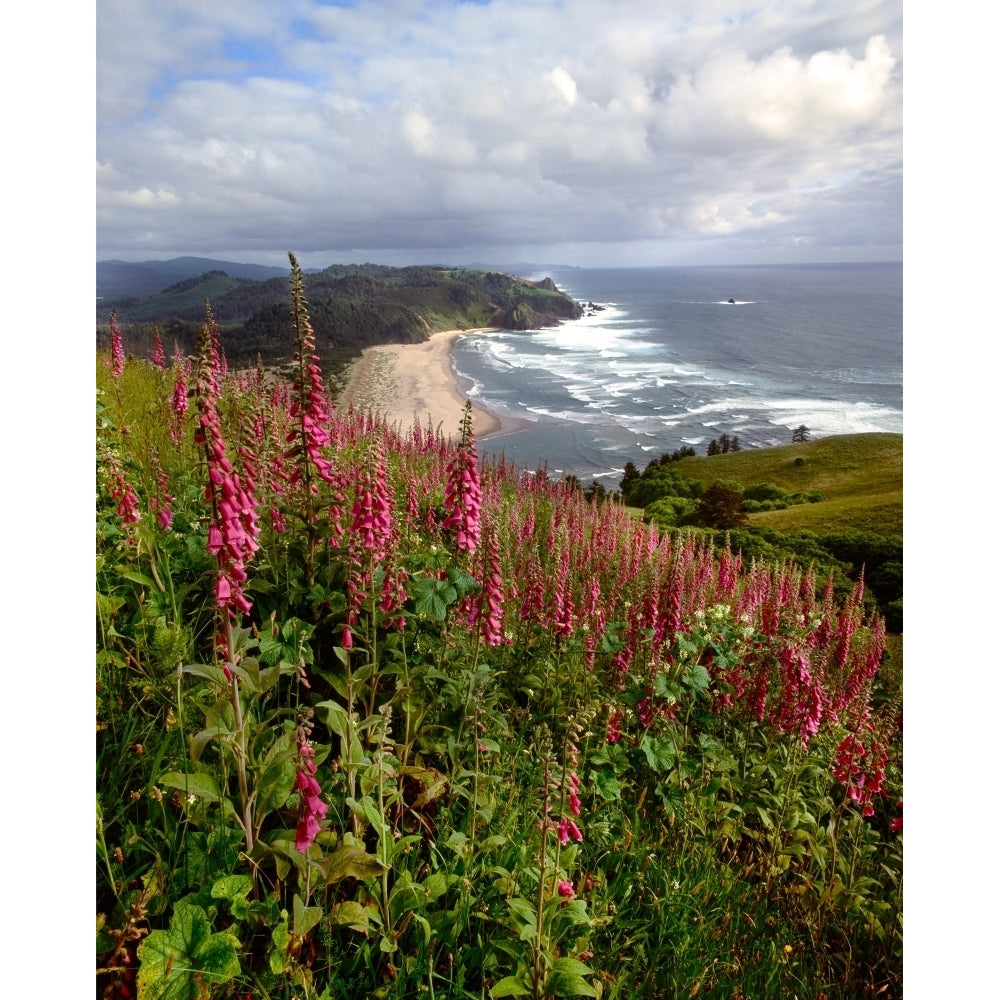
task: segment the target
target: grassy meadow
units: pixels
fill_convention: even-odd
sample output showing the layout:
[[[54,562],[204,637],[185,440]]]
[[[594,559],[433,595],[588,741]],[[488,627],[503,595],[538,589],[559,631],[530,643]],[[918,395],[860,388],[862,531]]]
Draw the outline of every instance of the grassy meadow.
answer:
[[[836,436],[795,444],[702,457],[682,459],[673,466],[679,474],[709,485],[716,480],[737,481],[748,486],[761,482],[772,483],[790,492],[821,491],[827,499],[817,503],[799,504],[785,509],[752,513],[749,518],[750,525],[785,531],[804,529],[816,531],[863,530],[892,535],[902,533],[903,501],[903,435],[884,433],[868,433]]]
[[[195,357],[126,358],[113,325],[111,349],[97,354],[97,996],[146,1000],[220,998],[769,997],[902,997],[902,672],[887,669],[885,622],[865,604],[863,583],[837,598],[832,583],[790,564],[755,564],[695,533],[647,526],[620,504],[476,455],[470,410],[461,428],[389,427],[374,413],[333,413],[294,259],[290,312],[298,353],[288,381],[273,381],[259,368],[227,370],[208,306]],[[831,520],[864,506],[859,489],[893,498],[901,443],[893,436],[838,451],[839,439],[774,450],[766,481],[825,491]],[[736,478],[741,453],[713,458],[712,478]],[[819,481],[833,455],[842,474]]]

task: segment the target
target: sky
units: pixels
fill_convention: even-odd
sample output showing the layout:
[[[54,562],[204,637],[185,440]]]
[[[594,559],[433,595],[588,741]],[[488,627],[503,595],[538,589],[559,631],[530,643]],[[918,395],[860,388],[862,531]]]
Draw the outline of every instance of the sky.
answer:
[[[902,259],[902,2],[891,0],[290,0],[96,0],[96,259],[162,259],[184,254],[284,265],[291,250],[306,267],[348,262],[411,263],[529,262],[606,266]]]

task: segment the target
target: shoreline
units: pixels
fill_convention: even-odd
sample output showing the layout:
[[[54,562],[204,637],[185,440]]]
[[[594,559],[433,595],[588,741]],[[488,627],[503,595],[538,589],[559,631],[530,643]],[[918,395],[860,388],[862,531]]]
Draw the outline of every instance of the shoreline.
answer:
[[[404,433],[413,427],[415,422],[441,429],[446,438],[457,438],[460,433],[466,396],[461,393],[459,378],[452,365],[452,347],[459,337],[466,333],[483,332],[484,328],[475,330],[457,330],[437,332],[420,344],[384,344],[365,348],[360,359],[353,362],[347,372],[346,385],[334,403],[335,410],[342,412],[353,406],[357,410],[370,409],[384,417],[386,424]],[[497,417],[472,403],[474,437],[479,440],[502,433],[505,429]]]

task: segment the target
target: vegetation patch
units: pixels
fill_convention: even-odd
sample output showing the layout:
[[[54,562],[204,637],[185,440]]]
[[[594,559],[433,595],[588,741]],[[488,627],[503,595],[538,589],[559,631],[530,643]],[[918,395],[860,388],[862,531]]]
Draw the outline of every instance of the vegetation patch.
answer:
[[[902,681],[894,643],[860,578],[838,597],[835,581],[787,560],[753,559],[705,531],[663,530],[566,483],[477,459],[470,407],[454,444],[419,423],[405,433],[369,415],[333,413],[299,269],[293,257],[290,313],[296,353],[288,382],[268,385],[261,368],[228,368],[212,309],[206,306],[193,359],[128,358],[115,319],[97,367],[97,995],[104,997],[174,998],[635,997],[902,997]],[[791,494],[798,485],[762,477]]]

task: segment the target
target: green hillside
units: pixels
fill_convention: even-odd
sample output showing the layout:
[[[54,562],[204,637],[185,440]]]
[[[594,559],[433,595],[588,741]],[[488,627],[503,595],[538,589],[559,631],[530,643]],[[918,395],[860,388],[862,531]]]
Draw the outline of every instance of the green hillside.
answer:
[[[902,533],[903,487],[903,435],[884,433],[870,433],[834,436],[805,443],[705,457],[684,458],[670,466],[679,474],[708,486],[716,480],[736,482],[747,488],[759,483],[772,483],[792,493],[820,490],[827,496],[825,501],[791,506],[785,509],[750,513],[750,525],[785,531],[807,529],[818,532],[827,531],[861,530],[892,534]]]
[[[345,351],[357,354],[363,347],[383,343],[417,343],[437,330],[482,328],[535,329],[581,316],[581,307],[557,288],[550,278],[534,283],[504,273],[481,270],[419,266],[399,268],[371,264],[337,265],[303,277],[319,356],[339,364]],[[152,357],[157,325],[168,349],[175,343],[185,355],[193,351],[208,299],[220,333],[220,343],[230,361],[249,363],[259,356],[269,364],[292,358],[292,329],[287,302],[287,282],[283,279],[253,280],[229,277],[224,271],[215,270],[177,282],[160,292],[142,297],[101,299],[98,303],[98,348],[109,344],[108,319],[113,310],[123,334],[124,349],[141,359]]]

